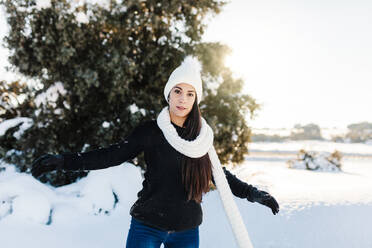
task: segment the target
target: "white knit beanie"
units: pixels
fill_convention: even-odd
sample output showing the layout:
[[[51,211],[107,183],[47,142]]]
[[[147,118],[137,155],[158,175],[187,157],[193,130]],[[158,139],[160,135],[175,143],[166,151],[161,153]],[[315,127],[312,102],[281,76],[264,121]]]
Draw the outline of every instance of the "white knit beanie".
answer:
[[[176,68],[171,74],[165,86],[164,91],[164,95],[167,102],[168,102],[168,95],[172,88],[176,85],[180,83],[186,83],[191,85],[195,88],[198,100],[198,105],[202,98],[202,82],[200,73],[201,69],[200,62],[196,58],[189,55],[190,56],[186,56],[184,60],[179,67]]]

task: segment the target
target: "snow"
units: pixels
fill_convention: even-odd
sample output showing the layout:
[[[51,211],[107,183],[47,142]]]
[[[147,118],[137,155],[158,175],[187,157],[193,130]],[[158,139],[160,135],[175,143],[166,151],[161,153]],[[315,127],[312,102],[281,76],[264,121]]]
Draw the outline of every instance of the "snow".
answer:
[[[277,152],[266,153],[258,148],[259,144],[250,144],[257,149],[255,153],[249,155],[241,166],[233,168],[227,166],[238,178],[272,194],[277,200],[280,206],[280,213],[274,216],[268,207],[235,197],[238,206],[251,238],[254,247],[265,248],[277,247],[284,248],[336,247],[341,248],[351,247],[366,248],[372,247],[372,238],[370,230],[372,203],[372,156],[347,156],[342,159],[342,171],[336,173],[289,169],[285,162],[290,158],[295,158],[295,153],[283,158],[280,148],[286,150],[290,144],[282,143],[276,147]],[[126,237],[129,229],[130,219],[129,210],[137,197],[137,193],[142,187],[141,171],[129,162],[118,166],[89,172],[88,176],[75,183],[57,188],[41,183],[28,174],[17,172],[13,165],[0,163],[0,232],[2,248],[25,247],[35,248],[50,247],[91,247],[125,247]],[[200,228],[200,248],[217,247],[237,247],[217,191],[213,191],[205,195],[202,202],[203,214],[203,222]],[[348,148],[355,154],[369,154],[365,147],[354,144],[348,144]]]
[[[327,152],[316,153],[314,152],[310,153],[302,150],[297,154],[297,159],[292,159],[287,161],[289,168],[296,169],[305,169],[321,171],[335,172],[339,172],[341,169],[341,165],[339,157],[335,156],[332,156],[332,154]]]
[[[108,128],[110,125],[110,123],[106,121],[105,120],[102,124],[103,129],[104,128]]]
[[[40,223],[48,224],[49,214],[51,207],[50,202],[42,195],[32,192],[34,193],[29,195],[23,194],[15,198],[12,203],[12,217],[19,218],[23,220],[29,220]]]
[[[372,203],[372,159],[363,160],[359,159],[345,159],[342,161],[343,167],[341,172],[323,172],[304,170],[289,169],[283,160],[279,159],[275,160],[261,160],[258,156],[256,160],[252,159],[247,161],[244,165],[237,168],[231,169],[240,179],[258,187],[267,190],[282,201],[281,210],[285,209],[291,211],[301,207],[317,203],[332,204],[357,204],[361,203],[365,204]]]
[[[51,7],[51,1],[49,0],[37,0],[36,3],[36,8],[40,10],[44,8],[48,8]]]
[[[166,44],[167,40],[168,40],[166,36],[162,35],[164,36],[161,36],[158,40],[158,44],[162,45]],[[150,30],[150,27],[149,28]]]
[[[139,111],[144,117],[146,114],[146,110],[143,108],[138,108],[138,106],[134,103],[130,105],[128,106],[130,107],[128,107],[131,113],[132,114],[133,114]]]
[[[81,12],[77,12],[75,15],[76,21],[79,23],[89,23],[89,18],[85,13]]]
[[[42,104],[46,104],[47,102],[53,106],[54,108],[56,107],[56,103],[55,103],[58,99],[59,95],[64,95],[66,94],[66,90],[64,88],[62,83],[60,82],[56,82],[47,89],[46,92],[43,92],[36,96],[35,101],[36,106],[38,107]]]
[[[110,8],[110,1],[108,0],[90,0],[85,2],[89,2],[91,4],[96,4],[103,8],[107,9],[108,11]]]
[[[50,199],[52,199],[54,193],[52,189],[50,189],[26,174],[22,173],[14,173],[14,169],[12,173],[5,173],[5,178],[0,177],[0,202],[5,203],[5,209],[2,214],[2,217],[6,217],[8,212],[11,219],[30,220],[37,223],[46,224],[48,221],[51,205]]]
[[[33,122],[34,121],[30,118],[24,117],[18,117],[14,118],[5,120],[0,123],[0,136],[3,136],[7,131],[7,130],[20,124],[21,123],[23,124],[19,126],[19,130],[14,133],[13,136],[18,140],[25,130],[32,126]]]

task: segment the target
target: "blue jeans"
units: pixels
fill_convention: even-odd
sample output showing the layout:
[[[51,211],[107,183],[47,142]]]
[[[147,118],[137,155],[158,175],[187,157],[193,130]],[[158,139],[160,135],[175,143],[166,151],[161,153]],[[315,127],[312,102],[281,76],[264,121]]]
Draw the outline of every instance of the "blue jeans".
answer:
[[[199,227],[183,231],[175,232],[169,232],[154,228],[144,224],[140,221],[132,217],[127,239],[126,244],[126,248],[159,248],[163,242],[165,248],[199,248]]]

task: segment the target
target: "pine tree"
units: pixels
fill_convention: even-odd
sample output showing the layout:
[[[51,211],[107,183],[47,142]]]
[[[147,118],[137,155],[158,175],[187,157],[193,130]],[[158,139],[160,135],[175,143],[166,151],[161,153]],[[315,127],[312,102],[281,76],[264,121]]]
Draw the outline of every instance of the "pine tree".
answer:
[[[24,158],[19,166],[29,168],[32,160],[46,153],[54,153],[87,151],[118,142],[142,121],[155,118],[166,103],[163,97],[163,88],[170,74],[183,60],[188,55],[195,55],[202,63],[202,77],[204,84],[204,99],[200,104],[203,117],[210,123],[215,133],[215,144],[222,163],[239,163],[248,151],[247,146],[250,135],[250,130],[245,116],[249,113],[253,115],[258,106],[252,97],[241,93],[243,81],[232,77],[231,71],[223,65],[224,58],[229,51],[228,47],[219,43],[205,43],[200,41],[206,25],[203,21],[208,14],[218,14],[225,3],[221,1],[206,0],[194,1],[120,1],[111,0],[105,5],[92,4],[81,1],[52,0],[48,6],[40,7],[32,0],[1,1],[5,7],[10,31],[4,41],[11,53],[9,60],[14,70],[37,83],[30,91],[31,97],[26,100],[26,107],[16,115],[32,118],[34,125],[25,131],[20,139],[12,140],[12,146],[15,151],[21,151],[4,157],[7,161],[17,156]],[[61,185],[72,182],[77,178],[85,175],[84,172],[60,173],[49,173],[42,181],[47,181],[54,185]],[[143,167],[143,157],[136,162]],[[0,118],[8,119],[9,115],[1,114]]]

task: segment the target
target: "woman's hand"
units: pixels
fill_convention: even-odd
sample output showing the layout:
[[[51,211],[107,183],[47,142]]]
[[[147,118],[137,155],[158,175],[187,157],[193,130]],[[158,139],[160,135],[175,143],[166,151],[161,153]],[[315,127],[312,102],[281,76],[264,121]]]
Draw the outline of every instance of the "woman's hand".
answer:
[[[32,164],[31,172],[34,177],[37,178],[41,175],[47,172],[63,168],[64,160],[62,155],[58,155],[46,154],[36,159]]]
[[[279,211],[279,205],[273,196],[272,196],[267,192],[266,191],[254,190],[252,195],[249,197],[247,199],[252,202],[257,202],[270,208],[271,208],[272,212],[274,215],[278,213]]]

